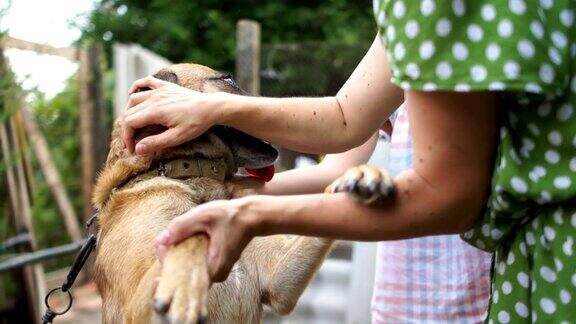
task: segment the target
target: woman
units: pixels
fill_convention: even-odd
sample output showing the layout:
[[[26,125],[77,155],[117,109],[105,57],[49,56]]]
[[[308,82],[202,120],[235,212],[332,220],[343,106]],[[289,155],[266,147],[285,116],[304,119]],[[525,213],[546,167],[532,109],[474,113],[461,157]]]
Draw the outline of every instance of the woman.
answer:
[[[260,196],[205,204],[176,219],[158,239],[161,244],[173,244],[194,233],[205,232],[210,236],[209,262],[213,279],[221,281],[252,236],[287,233],[355,240],[385,240],[463,232],[466,240],[477,247],[497,253],[488,319],[495,322],[566,321],[576,318],[573,300],[576,296],[576,264],[573,260],[576,231],[576,156],[576,126],[574,110],[576,103],[574,10],[576,5],[572,0],[543,0],[527,4],[524,0],[446,1],[375,0],[375,11],[380,35],[350,78],[335,97],[282,99],[243,97],[226,94],[200,94],[151,78],[136,82],[134,87],[149,87],[155,90],[140,94],[134,99],[141,104],[126,111],[124,133],[127,146],[133,150],[133,129],[159,122],[170,129],[164,133],[141,141],[134,149],[141,154],[189,140],[215,124],[225,124],[294,150],[317,153],[344,151],[365,142],[403,98],[406,102],[414,144],[414,166],[395,178],[397,193],[390,202],[380,206],[362,206],[343,194],[270,197]]]

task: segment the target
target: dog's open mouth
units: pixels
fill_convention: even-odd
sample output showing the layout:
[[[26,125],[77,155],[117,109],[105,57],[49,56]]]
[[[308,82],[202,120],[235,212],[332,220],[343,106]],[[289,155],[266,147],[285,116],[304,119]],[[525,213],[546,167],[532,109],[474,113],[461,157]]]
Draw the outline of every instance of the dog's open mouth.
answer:
[[[156,135],[160,134],[168,129],[167,127],[160,125],[156,124],[154,125],[150,125],[136,130],[134,136],[135,144],[137,144],[143,139],[147,137]],[[245,167],[246,172],[251,176],[263,181],[267,182],[271,180],[275,173],[275,168],[273,164],[258,168],[251,168]]]
[[[245,168],[246,172],[251,176],[266,182],[269,182],[273,177],[275,173],[275,168],[273,164],[262,168],[256,169]]]

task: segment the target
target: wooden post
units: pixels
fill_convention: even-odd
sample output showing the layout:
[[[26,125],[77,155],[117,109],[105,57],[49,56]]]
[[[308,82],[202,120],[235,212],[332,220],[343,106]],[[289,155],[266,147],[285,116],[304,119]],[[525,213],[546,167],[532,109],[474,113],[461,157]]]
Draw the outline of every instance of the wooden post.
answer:
[[[69,236],[73,242],[79,242],[83,237],[82,232],[78,223],[74,209],[67,195],[61,180],[60,175],[53,161],[47,142],[38,128],[33,115],[26,107],[22,109],[24,127],[29,137],[37,157],[46,181],[55,199],[63,218],[64,223]]]
[[[108,150],[109,135],[110,131],[106,125],[106,110],[104,100],[102,81],[101,54],[102,50],[100,46],[91,46],[82,48],[79,52],[79,56],[80,66],[79,71],[80,93],[80,141],[82,148],[82,190],[84,201],[84,220],[88,220],[94,211],[92,207],[92,188],[96,175],[105,161]]]
[[[83,215],[85,222],[91,217],[94,211],[92,204],[92,192],[93,186],[97,173],[105,161],[106,157],[109,140],[109,131],[106,122],[106,114],[103,96],[102,77],[101,65],[100,64],[101,48],[93,45],[79,50],[79,66],[80,110],[79,115],[80,123],[82,162],[82,181],[84,208]],[[84,270],[90,277],[93,271],[93,266],[94,256],[91,256],[85,266]]]
[[[102,72],[100,63],[101,51],[101,47],[92,45],[81,49],[79,53],[80,111],[80,130],[82,154],[82,174],[84,209],[84,220],[89,219],[94,211],[91,203],[92,191],[92,187],[97,173],[105,161],[108,148],[109,131],[106,121],[106,111],[103,97]]]
[[[261,28],[258,22],[250,20],[240,20],[237,24],[237,32],[236,39],[237,43],[236,50],[236,74],[235,78],[240,88],[252,95],[259,95],[260,91],[260,72]]]
[[[103,80],[103,75],[101,62],[103,50],[101,44],[97,44],[88,48],[88,55],[90,75],[90,92],[93,102],[93,117],[92,124],[94,156],[93,174],[92,175],[94,181],[98,172],[100,171],[106,160],[108,151],[110,132],[107,121],[108,120],[104,97]]]
[[[91,124],[93,113],[93,103],[90,96],[89,87],[90,77],[89,70],[88,53],[85,49],[81,49],[79,53],[79,79],[80,101],[79,110],[80,140],[82,159],[82,187],[84,207],[83,215],[86,220],[92,212],[91,195],[92,197],[92,173],[94,168],[93,151],[92,145],[93,141]]]

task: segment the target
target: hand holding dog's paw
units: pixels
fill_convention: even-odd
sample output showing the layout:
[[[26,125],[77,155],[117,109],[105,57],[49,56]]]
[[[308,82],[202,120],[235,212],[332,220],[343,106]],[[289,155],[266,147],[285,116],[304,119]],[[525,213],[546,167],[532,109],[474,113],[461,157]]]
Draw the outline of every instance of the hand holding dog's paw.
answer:
[[[176,245],[170,246],[164,257],[161,276],[154,296],[153,307],[155,312],[162,322],[190,324],[205,323],[207,316],[207,301],[210,282],[206,260],[206,255],[208,247],[208,238],[202,234],[188,238]]]
[[[334,181],[331,185],[326,188],[325,193],[331,193],[346,192],[351,194],[355,198],[361,202],[366,204],[370,204],[378,201],[382,201],[388,197],[393,193],[394,189],[393,179],[386,170],[366,165],[362,165],[350,169],[341,177]]]

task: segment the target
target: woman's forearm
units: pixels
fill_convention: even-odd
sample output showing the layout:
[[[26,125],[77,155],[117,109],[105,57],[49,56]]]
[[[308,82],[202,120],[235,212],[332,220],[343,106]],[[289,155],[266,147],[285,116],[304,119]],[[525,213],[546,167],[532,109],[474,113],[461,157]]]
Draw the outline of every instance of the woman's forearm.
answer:
[[[318,193],[323,192],[325,188],[348,169],[352,167],[366,163],[373,152],[378,140],[378,133],[375,133],[370,139],[360,146],[340,154],[332,154],[325,156],[320,164],[286,171],[276,174],[272,180],[257,190],[259,194],[268,195],[290,195]]]
[[[366,138],[371,132],[364,134],[363,130],[375,128],[379,125],[367,125],[362,129],[356,129],[344,114],[336,97],[310,98],[276,98],[231,96],[223,105],[226,116],[223,122],[224,124],[244,131],[254,136],[295,151],[316,154],[342,152],[357,145]],[[337,133],[339,136],[330,136]]]
[[[287,233],[356,240],[389,240],[437,234],[461,232],[472,226],[485,206],[491,183],[495,148],[497,143],[497,107],[495,94],[481,92],[470,94],[409,92],[406,97],[414,142],[413,168],[395,177],[395,194],[382,206],[366,206],[355,202],[346,195],[323,195],[276,197],[263,196],[246,199],[238,214],[240,219],[244,218],[256,235]],[[465,114],[461,113],[463,106],[467,109]]]
[[[259,194],[266,195],[293,195],[306,194],[321,193],[327,185],[329,185],[338,175],[338,170],[334,170],[328,169],[319,164],[286,171],[276,174],[273,180],[265,184],[258,192]]]
[[[281,233],[365,241],[395,240],[421,236],[462,232],[472,224],[482,209],[483,199],[469,200],[470,192],[461,184],[451,184],[451,194],[446,195],[444,188],[431,186],[414,172],[409,170],[396,178],[397,192],[389,201],[380,206],[367,206],[355,201],[347,194],[326,194],[277,197],[266,196],[246,197],[238,217],[245,218],[256,235],[271,235]]]
[[[309,153],[339,153],[360,145],[368,139],[403,101],[403,92],[390,82],[391,77],[387,63],[385,52],[379,39],[376,39],[368,52],[337,95],[333,97],[313,98],[281,98],[247,97],[232,95],[222,97],[221,110],[217,110],[216,123],[228,125],[292,150]]]

